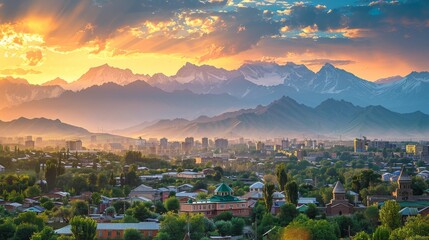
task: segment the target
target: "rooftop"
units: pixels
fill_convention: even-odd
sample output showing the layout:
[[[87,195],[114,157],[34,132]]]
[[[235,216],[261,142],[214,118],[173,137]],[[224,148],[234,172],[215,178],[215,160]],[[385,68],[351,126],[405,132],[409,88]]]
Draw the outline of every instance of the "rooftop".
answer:
[[[336,184],[333,189],[333,193],[339,194],[337,193],[344,194],[346,193],[346,192],[341,182],[339,181],[337,181]]]
[[[411,181],[411,178],[407,173],[405,169],[405,167],[403,167],[401,171],[400,175],[398,179],[398,181]]]
[[[221,192],[232,193],[233,191],[229,186],[224,183],[221,183],[215,190],[214,192],[216,193]]]
[[[142,222],[138,223],[98,223],[97,226],[97,230],[124,230],[128,229],[145,230],[159,230],[159,223],[153,222]],[[68,225],[64,227],[56,230],[55,229],[55,233],[62,235],[70,235],[72,234],[71,229],[71,225]]]

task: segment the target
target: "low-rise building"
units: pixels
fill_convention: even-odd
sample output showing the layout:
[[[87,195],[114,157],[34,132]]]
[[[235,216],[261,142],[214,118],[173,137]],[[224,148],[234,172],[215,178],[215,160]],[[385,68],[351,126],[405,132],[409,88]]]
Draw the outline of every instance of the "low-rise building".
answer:
[[[141,185],[132,190],[131,191],[128,196],[132,198],[133,197],[143,197],[151,200],[152,201],[161,199],[160,191],[151,187],[141,184]]]
[[[211,218],[218,216],[220,213],[229,211],[235,216],[247,217],[250,213],[250,209],[247,200],[243,200],[233,196],[233,191],[230,187],[223,183],[216,188],[214,196],[206,200],[198,201],[194,201],[190,200],[186,203],[182,203],[180,206],[180,212],[191,213],[203,213],[206,217]]]
[[[183,172],[177,173],[177,178],[195,179],[200,179],[205,178],[205,177],[204,173],[200,172],[192,172],[187,171]]]
[[[96,238],[99,239],[123,239],[125,230],[128,229],[135,229],[142,233],[143,237],[155,237],[159,230],[159,223],[153,222],[142,222],[138,223],[97,223]],[[55,229],[55,233],[59,235],[65,235],[72,236],[71,228],[71,224],[64,227],[56,230]]]

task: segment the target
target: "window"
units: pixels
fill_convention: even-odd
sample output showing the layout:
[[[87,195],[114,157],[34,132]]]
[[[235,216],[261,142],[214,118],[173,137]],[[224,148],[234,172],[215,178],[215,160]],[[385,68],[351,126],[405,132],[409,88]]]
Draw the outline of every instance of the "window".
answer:
[[[113,234],[112,233],[111,231],[108,231],[108,235],[109,237]]]
[[[116,236],[119,237],[121,236],[121,231],[116,231]]]
[[[220,208],[224,208],[224,204],[222,204],[221,203]]]
[[[151,237],[152,235],[152,231],[148,231],[148,236]]]
[[[103,236],[103,232],[101,231],[102,230],[98,231],[98,236],[101,238]]]

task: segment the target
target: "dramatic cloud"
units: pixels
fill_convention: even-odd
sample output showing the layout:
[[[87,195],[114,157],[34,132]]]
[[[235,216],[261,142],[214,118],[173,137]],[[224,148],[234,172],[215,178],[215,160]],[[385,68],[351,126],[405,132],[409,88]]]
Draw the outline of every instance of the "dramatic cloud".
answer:
[[[129,65],[130,59],[151,58],[155,62],[163,62],[158,59],[174,59],[176,69],[185,61],[215,64],[222,67],[231,68],[249,60],[274,59],[301,62],[316,66],[322,60],[337,64],[347,64],[346,68],[367,69],[370,64],[372,70],[364,73],[367,77],[375,79],[392,70],[389,63],[396,62],[395,74],[404,74],[411,70],[429,70],[427,40],[429,36],[429,0],[377,0],[345,0],[341,1],[321,0],[300,1],[208,0],[19,0],[0,0],[0,54],[5,57],[0,63],[10,69],[19,67],[34,66],[41,72],[51,71],[50,77],[56,77],[49,64],[57,63],[56,58],[66,59],[71,66],[78,66],[82,71],[93,65],[94,60]],[[133,70],[139,72],[158,66],[145,64],[134,64]],[[346,59],[351,62],[333,62],[329,59]]]
[[[39,64],[43,58],[43,56],[41,50],[33,50],[35,51],[30,51],[26,52],[26,56],[25,56],[27,64],[30,66],[35,66]]]
[[[30,69],[14,68],[16,69],[4,69],[0,70],[0,74],[3,75],[19,75],[36,74],[40,74],[41,72],[36,70]]]
[[[306,65],[309,66],[318,66],[323,65],[327,63],[329,63],[337,66],[342,65],[347,65],[355,63],[354,61],[348,60],[341,60],[323,59],[312,59],[310,60],[302,60],[301,62]]]

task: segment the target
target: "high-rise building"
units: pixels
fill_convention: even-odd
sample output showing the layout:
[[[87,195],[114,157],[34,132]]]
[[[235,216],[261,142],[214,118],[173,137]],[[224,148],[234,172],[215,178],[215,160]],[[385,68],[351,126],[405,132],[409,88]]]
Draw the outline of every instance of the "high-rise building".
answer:
[[[192,147],[194,147],[194,138],[192,137],[186,137],[185,140],[185,142],[191,146]]]
[[[259,141],[258,141],[256,145],[256,149],[257,151],[261,151],[264,150],[265,146],[265,144],[263,142]]]
[[[168,139],[166,138],[161,138],[160,141],[160,148],[165,149],[167,149],[168,145]]]
[[[354,151],[355,153],[359,153],[366,152],[368,150],[368,146],[369,142],[367,141],[366,137],[363,137],[363,139],[355,138],[354,141]]]
[[[207,150],[209,145],[209,142],[207,137],[203,137],[202,140],[202,149]]]
[[[82,149],[82,141],[80,140],[75,140],[73,141],[68,141],[66,142],[66,146],[69,151],[81,151]]]
[[[429,146],[427,145],[425,146],[423,146],[422,149],[421,156],[421,160],[426,161],[424,162],[428,162],[429,160]]]
[[[220,138],[215,140],[215,148],[221,150],[222,152],[227,150],[228,146],[228,140],[226,139]]]
[[[406,153],[412,155],[418,155],[423,151],[423,147],[421,145],[417,144],[407,144],[406,147]]]
[[[285,150],[289,148],[289,140],[288,139],[284,139],[283,141],[282,139],[281,146],[282,144],[282,149]]]
[[[33,149],[35,146],[35,142],[31,140],[27,140],[26,142],[25,140],[25,147],[28,149]]]

